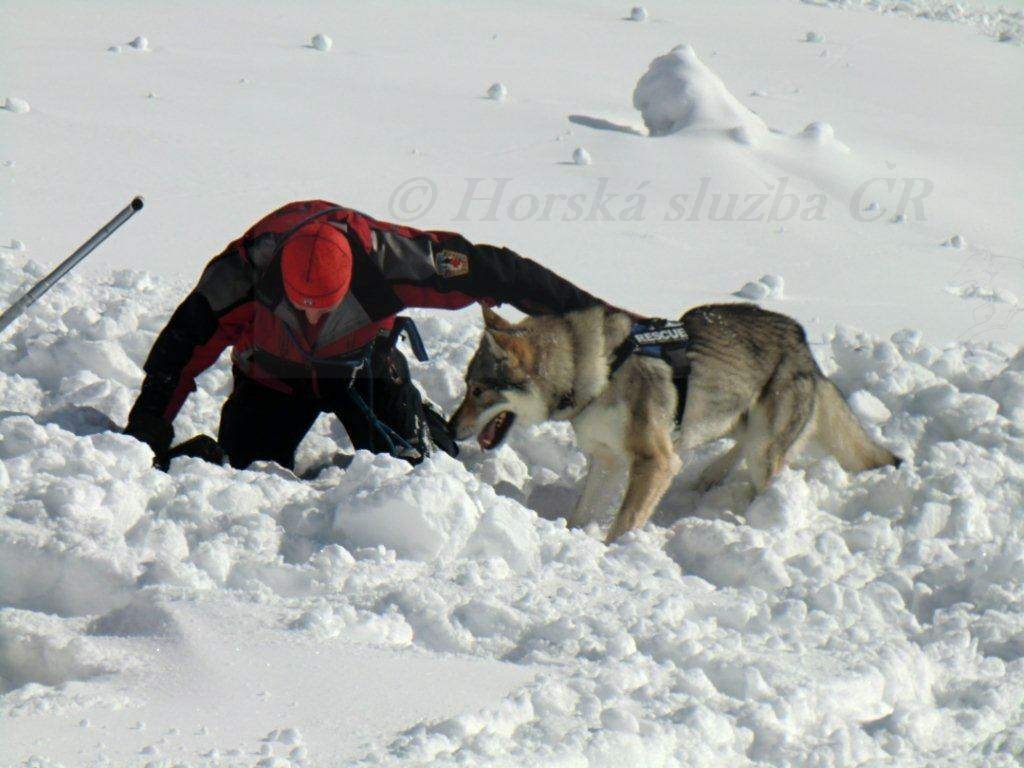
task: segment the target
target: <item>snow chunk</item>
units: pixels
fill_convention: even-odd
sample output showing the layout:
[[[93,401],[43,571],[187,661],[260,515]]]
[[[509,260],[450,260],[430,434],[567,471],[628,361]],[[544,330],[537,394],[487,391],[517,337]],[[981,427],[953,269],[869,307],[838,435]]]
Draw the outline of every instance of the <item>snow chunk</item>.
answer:
[[[573,162],[577,165],[590,165],[592,161],[590,153],[584,147],[577,147],[573,153]]]
[[[138,51],[149,51],[149,42],[147,38],[143,36],[136,36],[128,45]]]
[[[766,298],[770,292],[770,288],[759,282],[747,282],[744,286],[732,295],[756,301]]]
[[[815,121],[808,124],[799,135],[799,137],[816,145],[825,147],[828,146],[836,148],[844,152],[849,152],[849,147],[836,139],[834,129],[828,122]]]
[[[359,452],[333,495],[341,501],[334,514],[334,530],[349,548],[384,546],[406,559],[423,561],[450,560],[464,552],[470,556],[503,558],[516,570],[528,570],[538,562],[538,539],[533,526],[534,514],[510,500],[501,498],[471,475],[462,464],[444,454],[438,455],[414,470],[400,461]]]
[[[321,33],[317,33],[311,39],[311,46],[319,51],[324,52],[331,50],[333,43],[332,39],[328,36]]]
[[[728,90],[720,78],[701,61],[690,45],[681,45],[652,61],[647,72],[639,80],[633,94],[633,105],[640,111],[651,136],[664,136],[686,129],[714,129],[726,131],[742,126],[750,136],[760,135],[767,130],[763,121],[738,101]]]
[[[12,251],[18,252],[22,252],[26,250],[24,242],[18,239],[12,238],[9,246]]]
[[[625,709],[617,707],[612,707],[604,710],[601,714],[601,724],[604,729],[618,732],[635,734],[639,733],[639,725],[637,719],[632,713]]]
[[[495,82],[487,89],[487,97],[492,100],[497,101],[503,101],[507,99],[508,95],[508,89],[502,82]]]
[[[28,102],[23,99],[16,97],[6,97],[3,108],[8,111],[17,114],[22,114],[30,112],[30,106]]]
[[[892,416],[891,412],[879,398],[866,390],[858,390],[847,399],[852,410],[861,420],[871,423],[883,423],[888,421]]]
[[[959,249],[963,248],[966,244],[966,239],[959,234],[952,234],[947,240],[943,242],[943,246]]]
[[[824,43],[824,36],[819,33],[815,31],[808,31],[805,36],[805,41],[809,43]]]
[[[635,6],[630,10],[629,20],[636,22],[645,22],[648,18],[648,11],[642,6]]]
[[[757,281],[748,282],[740,289],[732,294],[735,296],[756,301],[768,298],[782,299],[784,290],[784,280],[780,275],[766,274]]]

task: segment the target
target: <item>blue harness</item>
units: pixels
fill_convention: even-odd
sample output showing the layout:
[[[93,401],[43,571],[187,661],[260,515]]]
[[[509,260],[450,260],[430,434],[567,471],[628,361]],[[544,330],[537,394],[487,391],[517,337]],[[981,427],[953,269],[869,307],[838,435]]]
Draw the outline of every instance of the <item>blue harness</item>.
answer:
[[[687,353],[690,345],[690,340],[682,321],[653,318],[634,323],[628,336],[613,352],[610,367],[610,375],[614,374],[632,354],[664,360],[672,369],[673,381],[678,393],[676,420],[677,424],[681,422],[686,400],[688,375],[690,363]]]

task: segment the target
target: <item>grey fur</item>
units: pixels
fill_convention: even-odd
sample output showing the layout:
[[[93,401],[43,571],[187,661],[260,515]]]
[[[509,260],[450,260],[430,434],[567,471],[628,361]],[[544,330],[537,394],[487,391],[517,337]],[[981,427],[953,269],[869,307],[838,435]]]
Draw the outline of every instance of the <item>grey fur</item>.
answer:
[[[704,489],[720,482],[742,462],[756,491],[761,492],[801,444],[812,439],[834,455],[845,469],[853,472],[900,463],[892,453],[870,440],[838,390],[823,374],[810,351],[803,328],[793,319],[746,303],[698,306],[681,317],[690,339],[686,402],[680,426],[675,425],[677,393],[669,366],[661,360],[633,355],[611,376],[608,363],[611,353],[628,334],[632,322],[626,314],[597,307],[564,315],[529,318],[514,326],[485,309],[485,334],[467,372],[468,394],[452,418],[452,426],[460,440],[480,431],[482,441],[490,424],[503,412],[531,422],[554,418],[571,420],[590,467],[583,493],[568,522],[579,526],[588,521],[595,502],[608,493],[609,481],[623,467],[630,473],[625,497],[608,534],[609,541],[645,523],[683,463],[676,454],[726,436],[736,440],[736,445],[705,470],[699,482]]]

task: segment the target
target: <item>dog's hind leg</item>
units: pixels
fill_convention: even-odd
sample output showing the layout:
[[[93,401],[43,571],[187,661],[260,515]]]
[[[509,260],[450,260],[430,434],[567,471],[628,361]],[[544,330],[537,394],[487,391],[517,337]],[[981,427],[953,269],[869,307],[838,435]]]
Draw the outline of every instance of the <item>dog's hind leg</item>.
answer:
[[[622,473],[622,462],[611,452],[599,450],[587,455],[588,468],[583,490],[576,502],[567,522],[570,528],[583,527],[592,519],[602,502],[606,502],[615,490]]]
[[[743,444],[739,440],[730,449],[713,461],[701,471],[696,486],[697,490],[704,492],[720,484],[731,471],[740,459],[742,455]]]
[[[672,449],[671,438],[666,434],[658,446],[648,454],[636,455],[630,467],[628,484],[622,504],[607,534],[606,542],[610,543],[626,532],[642,527],[653,513],[657,505],[667,491],[673,478],[682,466],[682,462]]]
[[[783,364],[775,372],[765,387],[759,399],[748,414],[747,427],[741,441],[749,475],[757,493],[762,492],[770,481],[783,467],[793,447],[807,430],[813,413],[814,403],[814,376],[786,371]]]

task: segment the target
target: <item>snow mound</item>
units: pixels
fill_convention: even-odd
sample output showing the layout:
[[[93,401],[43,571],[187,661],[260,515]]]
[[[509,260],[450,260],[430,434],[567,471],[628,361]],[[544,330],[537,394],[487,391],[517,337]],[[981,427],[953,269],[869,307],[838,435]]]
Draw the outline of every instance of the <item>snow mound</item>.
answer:
[[[756,281],[747,282],[744,286],[732,295],[756,301],[767,298],[778,299],[783,298],[784,286],[784,279],[778,275],[766,274]]]
[[[952,2],[948,0],[900,0],[896,2],[880,2],[876,0],[802,0],[807,4],[844,10],[855,8],[881,14],[894,14],[912,18],[967,25],[974,27],[999,41],[1019,44],[1023,41],[1024,12],[1013,4],[999,4]]]
[[[326,642],[364,643],[422,654],[461,654],[530,670],[531,677],[492,707],[421,721],[388,743],[370,745],[360,764],[487,765],[503,754],[524,765],[779,764],[924,763],[936,753],[964,765],[982,750],[1001,766],[1019,758],[1024,669],[1024,537],[1019,518],[1024,498],[1024,353],[1007,344],[926,345],[914,330],[881,339],[844,328],[813,349],[825,371],[839,384],[870,433],[906,459],[904,466],[850,476],[832,459],[811,459],[785,470],[753,503],[742,480],[698,495],[684,478],[673,485],[651,525],[610,547],[561,521],[580,489],[584,463],[565,425],[550,424],[514,431],[500,450],[485,454],[468,445],[459,461],[438,455],[418,466],[359,452],[345,470],[332,466],[309,482],[269,465],[242,471],[179,458],[166,474],[152,468],[149,449],[129,437],[97,428],[90,408],[122,424],[141,377],[140,365],[182,286],[140,273],[120,272],[98,278],[72,274],[9,330],[0,348],[0,675],[0,720],[63,710],[59,728],[143,705],[120,677],[156,658],[190,653],[186,606],[222,618],[227,606],[281,637],[279,659],[312,658]],[[422,312],[415,314],[432,360],[411,363],[416,380],[447,410],[461,397],[461,376],[480,334],[478,319]],[[219,754],[273,760],[288,747],[314,762],[318,719],[295,716],[218,743]],[[179,438],[215,430],[218,406],[231,386],[227,359],[203,376],[176,424]],[[0,252],[0,299],[14,295],[43,270],[22,255]],[[334,427],[320,422],[298,452],[300,466],[310,466],[336,452]],[[86,703],[105,674],[122,697]],[[153,734],[162,755],[169,755],[179,736]],[[757,284],[781,290],[782,282],[767,274]]]
[[[639,110],[651,136],[663,136],[689,129],[707,129],[727,131],[740,128],[744,136],[756,136],[767,130],[762,120],[737,100],[728,90],[720,78],[701,61],[690,45],[681,45],[652,61],[647,71],[639,80],[633,93],[633,106]]]
[[[30,112],[30,106],[28,102],[23,99],[16,97],[7,97],[4,102],[3,108],[8,111],[17,114],[22,114]]]
[[[642,6],[634,6],[631,10],[629,16],[629,20],[636,22],[645,22],[648,18],[648,11]]]

